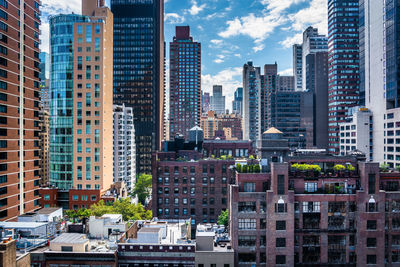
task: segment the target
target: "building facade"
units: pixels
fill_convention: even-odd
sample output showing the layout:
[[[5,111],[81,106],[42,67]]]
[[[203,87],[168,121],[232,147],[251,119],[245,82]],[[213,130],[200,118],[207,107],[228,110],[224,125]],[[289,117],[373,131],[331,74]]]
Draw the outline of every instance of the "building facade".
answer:
[[[201,107],[201,43],[193,41],[193,37],[190,36],[190,26],[176,26],[176,35],[170,45],[170,109],[169,113],[170,117],[169,122],[170,137],[174,136],[178,133],[182,134],[187,137],[189,130],[194,127],[200,125]]]
[[[239,114],[224,114],[218,115],[213,111],[209,111],[207,116],[201,116],[200,126],[204,132],[204,139],[214,139],[218,137],[217,132],[223,133],[224,139],[229,140],[242,140],[243,135],[242,130],[242,120]]]
[[[218,114],[225,114],[226,110],[225,109],[225,97],[223,94],[223,89],[221,85],[214,85],[213,88],[213,94],[210,98],[210,110],[217,112],[215,113]]]
[[[234,94],[234,99],[232,103],[232,113],[237,114],[239,114],[241,117],[243,114],[243,89],[244,88],[241,87],[237,88]]]
[[[373,161],[372,151],[371,149],[373,140],[372,136],[373,124],[373,120],[372,113],[366,108],[361,108],[352,115],[352,119],[348,122],[340,124],[340,155],[346,155],[350,154],[356,150],[360,151],[365,154],[367,161]]]
[[[113,182],[124,182],[126,185],[129,192],[134,188],[136,177],[136,160],[135,133],[132,108],[123,106],[114,105],[113,110],[113,155]]]
[[[293,71],[295,86],[295,90],[297,91],[301,91],[302,89],[302,71],[303,73],[302,64],[302,45],[300,44],[294,44],[292,48],[293,52]]]
[[[279,87],[281,91],[295,91],[295,83],[294,76],[284,76],[280,75],[278,81],[278,87]]]
[[[113,63],[114,71],[114,104],[125,105],[133,108],[137,156],[136,163],[137,168],[136,173],[151,173],[151,162],[152,152],[160,148],[161,141],[164,137],[164,114],[165,110],[164,97],[164,25],[164,0],[111,0],[111,9],[114,15],[114,59]]]
[[[261,125],[259,112],[261,109],[261,71],[259,67],[253,66],[253,62],[247,62],[243,67],[243,112],[242,120],[243,130],[243,139],[253,141],[257,140],[261,133]]]
[[[359,37],[358,33],[359,21],[359,0],[328,0],[328,30],[329,34],[328,38],[329,52],[328,57],[329,79],[328,77],[329,94],[328,101],[329,111],[328,115],[329,119],[329,150],[331,153],[338,154],[340,150],[339,137],[339,123],[345,122],[349,108],[359,105]]]
[[[380,266],[396,264],[400,261],[397,250],[398,244],[398,237],[394,229],[399,229],[397,193],[391,191],[398,191],[398,172],[394,175],[379,172],[378,163],[366,163],[350,157],[311,156],[289,158],[288,163],[272,163],[271,173],[236,173],[236,184],[229,186],[230,235],[238,266],[247,266],[251,264],[259,266],[308,266],[315,265],[319,266],[334,265],[358,266],[371,265]],[[295,169],[292,164],[298,163],[315,164],[321,167],[321,171],[310,176]],[[334,166],[340,164],[352,171],[334,171]]]
[[[51,40],[51,57],[53,58],[51,68],[50,136],[50,184],[61,189],[97,189],[103,191],[108,190],[113,181],[113,171],[112,160],[113,156],[112,133],[112,80],[113,74],[112,70],[113,40],[113,19],[111,11],[106,7],[95,1],[86,0],[82,2],[83,15],[59,15],[50,18]]]
[[[39,48],[40,2],[32,0],[24,1],[1,1],[0,7],[0,86],[2,90],[0,94],[0,178],[0,220],[15,220],[18,215],[33,211],[39,208],[39,200],[40,164],[40,127],[39,123],[40,103],[40,88],[39,77],[40,69]]]
[[[313,141],[313,146],[320,149],[328,149],[328,52],[317,52],[307,55],[305,59],[306,61],[306,88],[313,93],[314,97],[313,118],[314,118]]]
[[[201,104],[202,106],[202,114],[207,114],[210,109],[210,93],[206,92],[202,92]]]

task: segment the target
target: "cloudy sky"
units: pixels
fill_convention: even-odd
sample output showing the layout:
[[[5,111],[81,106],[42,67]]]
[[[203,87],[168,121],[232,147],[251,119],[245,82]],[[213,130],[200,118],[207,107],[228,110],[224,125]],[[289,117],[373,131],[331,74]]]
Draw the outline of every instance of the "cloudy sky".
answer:
[[[255,65],[260,66],[269,63],[277,62],[280,73],[285,74],[292,74],[292,52],[291,45],[301,41],[301,33],[308,26],[318,27],[321,34],[327,34],[327,0],[165,0],[165,37],[168,52],[170,42],[175,34],[175,25],[189,25],[191,29],[191,34],[195,40],[202,43],[202,90],[210,92],[213,84],[222,84],[227,98],[227,108],[231,108],[232,97],[236,88],[242,85],[242,65],[248,61],[253,61]],[[42,0],[42,50],[48,51],[48,16],[61,13],[80,13],[81,0]]]

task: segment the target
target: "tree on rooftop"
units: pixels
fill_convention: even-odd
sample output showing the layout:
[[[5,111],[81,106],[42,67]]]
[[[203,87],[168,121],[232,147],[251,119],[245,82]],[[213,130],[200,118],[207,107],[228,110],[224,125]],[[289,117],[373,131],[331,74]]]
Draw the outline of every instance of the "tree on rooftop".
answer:
[[[221,212],[221,213],[218,218],[218,221],[217,221],[219,225],[224,225],[227,229],[229,222],[229,210],[227,209],[222,211]]]

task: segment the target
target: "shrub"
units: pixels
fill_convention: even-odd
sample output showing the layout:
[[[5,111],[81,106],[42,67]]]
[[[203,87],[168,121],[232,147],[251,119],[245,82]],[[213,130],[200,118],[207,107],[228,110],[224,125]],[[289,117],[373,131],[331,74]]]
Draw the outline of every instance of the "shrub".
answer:
[[[349,164],[347,166],[347,170],[350,171],[355,171],[355,167],[353,165]]]
[[[342,171],[346,169],[346,167],[345,166],[340,164],[337,164],[332,168],[336,171]]]

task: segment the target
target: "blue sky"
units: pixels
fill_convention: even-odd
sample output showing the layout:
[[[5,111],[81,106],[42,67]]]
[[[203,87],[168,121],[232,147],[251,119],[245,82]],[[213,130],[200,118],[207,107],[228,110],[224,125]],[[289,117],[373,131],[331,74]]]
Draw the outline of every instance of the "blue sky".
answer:
[[[222,84],[227,98],[226,108],[230,108],[234,90],[242,84],[242,65],[251,59],[256,66],[277,62],[279,70],[282,74],[292,74],[292,52],[291,45],[301,41],[302,37],[301,33],[308,26],[318,27],[322,34],[327,34],[327,0],[165,0],[165,38],[168,49],[175,32],[175,25],[189,25],[191,29],[191,34],[195,40],[202,43],[202,90],[210,92],[213,84]],[[47,16],[52,14],[76,12],[80,13],[81,0],[42,0],[43,23],[41,27],[42,33],[42,49],[48,51],[48,25]]]

